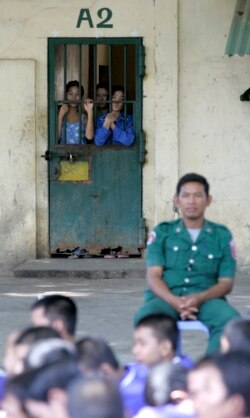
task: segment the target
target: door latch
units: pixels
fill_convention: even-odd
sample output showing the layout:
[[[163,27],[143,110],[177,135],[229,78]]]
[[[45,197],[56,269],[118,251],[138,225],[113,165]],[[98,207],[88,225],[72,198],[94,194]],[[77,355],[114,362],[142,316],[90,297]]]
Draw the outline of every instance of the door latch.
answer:
[[[78,159],[78,158],[77,154],[69,153],[67,154],[67,158],[70,164],[71,164],[75,163]]]
[[[50,161],[52,158],[51,152],[48,150],[46,150],[44,155],[42,155],[40,156],[46,160],[46,161]]]

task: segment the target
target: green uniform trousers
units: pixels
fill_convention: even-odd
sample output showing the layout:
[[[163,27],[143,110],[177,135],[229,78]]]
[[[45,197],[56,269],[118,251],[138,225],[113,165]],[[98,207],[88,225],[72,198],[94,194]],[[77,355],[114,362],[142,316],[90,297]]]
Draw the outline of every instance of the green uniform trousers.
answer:
[[[218,299],[212,299],[205,302],[199,306],[199,311],[196,318],[209,328],[210,335],[206,353],[211,354],[219,351],[220,337],[227,322],[236,317],[240,317],[240,314],[223,298]],[[145,304],[137,311],[135,318],[135,325],[144,317],[158,313],[165,313],[171,316],[176,320],[180,320],[178,312],[173,309],[168,303],[159,298],[155,297],[154,298],[147,300]]]

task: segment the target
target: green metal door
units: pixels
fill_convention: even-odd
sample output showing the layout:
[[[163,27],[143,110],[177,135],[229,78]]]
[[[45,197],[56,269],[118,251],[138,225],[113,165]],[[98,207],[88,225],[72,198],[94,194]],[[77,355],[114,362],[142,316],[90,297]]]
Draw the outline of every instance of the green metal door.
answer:
[[[144,138],[142,134],[142,80],[144,69],[144,53],[141,38],[102,38],[98,39],[88,38],[55,38],[49,40],[48,46],[49,58],[49,148],[46,155],[49,165],[49,225],[50,253],[55,254],[66,249],[81,248],[96,254],[106,248],[121,247],[133,254],[140,254],[140,249],[144,247],[145,239],[144,221],[142,217],[142,165],[144,158]],[[112,145],[98,147],[94,144],[72,145],[59,145],[57,139],[57,123],[58,107],[62,102],[59,92],[69,79],[78,79],[89,96],[95,100],[95,86],[103,77],[107,77],[110,85],[118,81],[125,86],[127,92],[124,103],[126,113],[133,113],[135,140],[131,147]],[[102,65],[100,52],[107,52],[106,65]]]

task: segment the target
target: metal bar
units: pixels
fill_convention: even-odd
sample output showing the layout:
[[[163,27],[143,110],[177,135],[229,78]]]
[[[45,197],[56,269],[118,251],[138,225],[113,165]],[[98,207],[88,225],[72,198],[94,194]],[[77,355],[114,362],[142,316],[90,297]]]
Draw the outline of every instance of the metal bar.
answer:
[[[84,96],[82,99],[81,94],[82,76],[82,47],[79,43],[78,51],[79,59],[78,67],[79,65],[79,71],[78,75],[79,83],[79,96],[80,100],[79,109],[79,144],[81,144],[82,136],[82,112],[83,114],[82,105],[82,100],[84,100]]]
[[[125,127],[126,129],[127,121],[127,101],[126,103],[127,97],[127,45],[124,45],[123,52],[124,59],[123,60],[124,67],[123,70],[123,77],[124,95],[124,111],[125,123]]]
[[[67,104],[71,102],[68,100],[63,100],[65,101],[57,100],[59,101],[55,101],[58,105]],[[126,100],[126,103],[124,100],[124,103],[130,104],[134,104],[134,100]],[[95,104],[96,104],[100,103],[96,100],[93,100],[94,105]],[[75,102],[78,104],[80,104],[80,101]]]
[[[54,111],[55,129],[56,128],[55,144],[58,144],[58,138],[59,140],[58,135],[58,106],[57,102],[55,102]]]
[[[64,101],[67,99],[66,87],[67,79],[67,45],[65,44],[63,45],[64,49],[64,64],[63,62],[64,68]],[[63,128],[64,132],[65,144],[67,143],[66,132],[66,121],[64,121]],[[63,132],[61,132],[62,137],[63,136]]]
[[[66,100],[66,91],[67,75],[67,45],[65,44],[63,45],[64,49],[64,65],[63,63],[64,67],[64,100]]]
[[[142,45],[137,45],[135,50],[136,56],[136,67],[135,65],[136,73],[135,77],[136,75],[135,103],[140,104],[140,109],[142,109],[142,79],[145,72],[145,47],[141,44]],[[142,129],[142,116],[140,112],[139,117],[136,121],[137,125],[137,130],[141,131]]]
[[[94,45],[93,48],[93,79],[93,86],[94,98],[96,98],[96,92],[97,76],[97,45]]]
[[[93,84],[94,100],[94,104],[96,101],[96,93],[97,75],[97,45],[94,45],[93,48]],[[96,118],[96,108],[95,106],[94,121]]]
[[[119,45],[124,44],[124,38],[122,37],[106,37],[94,38],[80,37],[78,38],[74,38],[74,44],[96,45],[97,44],[102,45],[100,44],[109,45],[112,43],[114,45]],[[63,38],[58,38],[52,39],[52,43],[53,45],[64,44],[72,44],[72,38],[67,38],[61,37]],[[131,45],[139,45],[141,44],[141,40],[140,38],[136,38],[130,37],[132,38],[126,38],[126,44]]]
[[[54,124],[55,120],[55,113],[57,110],[55,106],[55,73],[56,63],[55,65],[56,46],[49,39],[48,44],[48,64],[49,62],[48,71],[48,107],[49,111],[48,113],[49,135],[49,141],[48,145],[50,150],[53,149],[56,143],[57,135],[57,125]]]
[[[113,111],[112,110],[112,46],[110,43],[108,46],[108,57],[109,69],[108,67],[109,75],[109,112]]]

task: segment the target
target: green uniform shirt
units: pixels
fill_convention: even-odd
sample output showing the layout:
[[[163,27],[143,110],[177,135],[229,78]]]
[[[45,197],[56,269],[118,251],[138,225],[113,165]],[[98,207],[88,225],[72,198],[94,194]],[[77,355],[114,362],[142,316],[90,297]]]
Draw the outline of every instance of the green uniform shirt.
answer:
[[[162,223],[156,226],[152,232],[148,241],[147,248],[146,263],[147,267],[154,266],[163,266],[163,279],[166,283],[169,289],[176,295],[185,295],[195,293],[206,290],[217,283],[219,279],[224,277],[235,278],[236,264],[235,250],[232,236],[229,230],[223,225],[218,224],[205,220],[203,227],[200,232],[197,239],[194,243],[181,219],[176,221]],[[152,297],[153,293],[148,289],[146,292],[146,299]]]

